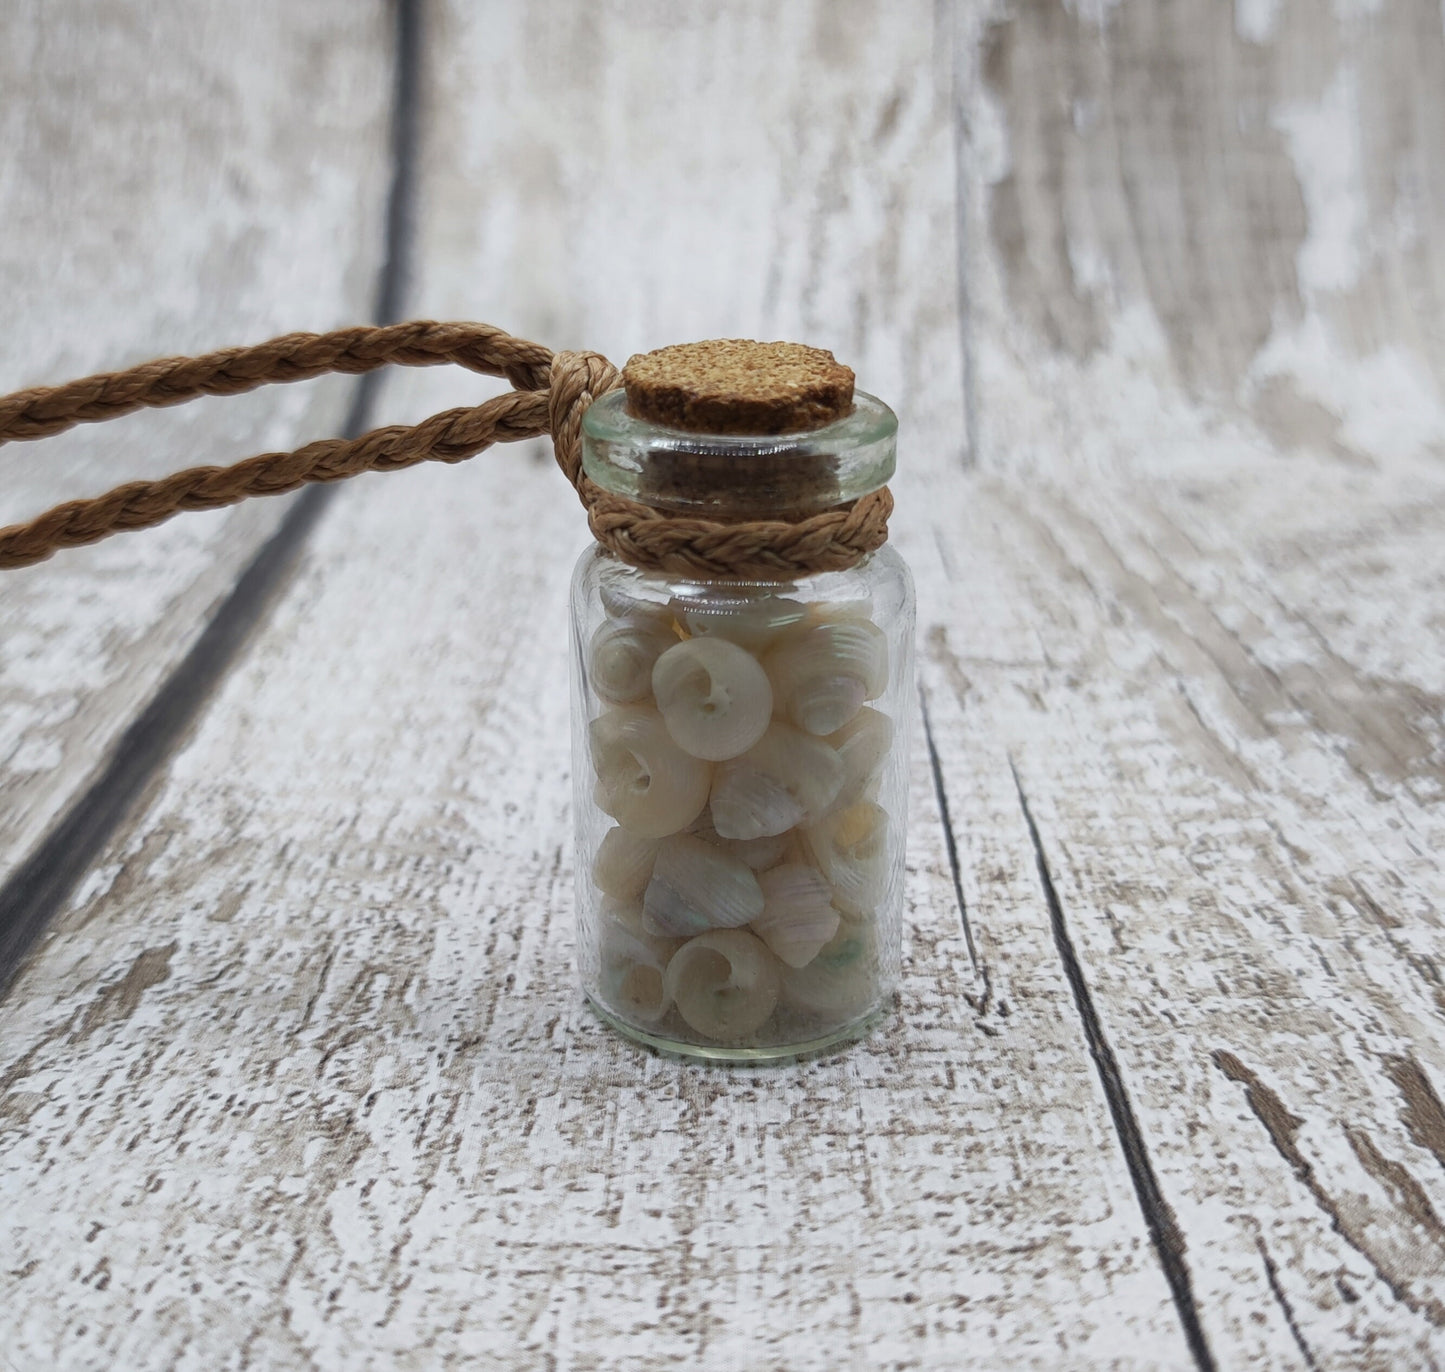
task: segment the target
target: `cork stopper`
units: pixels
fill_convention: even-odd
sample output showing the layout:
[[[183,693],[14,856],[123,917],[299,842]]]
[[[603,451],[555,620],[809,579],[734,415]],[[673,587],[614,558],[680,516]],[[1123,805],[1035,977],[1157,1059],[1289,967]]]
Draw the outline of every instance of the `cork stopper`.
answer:
[[[853,409],[854,375],[851,369],[837,362],[831,352],[794,343],[723,339],[671,346],[631,357],[622,373],[629,412],[641,419],[675,429],[718,435],[762,435],[798,433],[823,427],[849,415]]]
[[[623,374],[624,387],[601,395],[587,408],[582,421],[582,465],[587,476],[602,489],[655,509],[724,521],[796,519],[851,504],[883,486],[895,470],[898,419],[882,401],[854,388],[853,372],[826,351],[789,343],[716,340],[666,348],[631,358]]]

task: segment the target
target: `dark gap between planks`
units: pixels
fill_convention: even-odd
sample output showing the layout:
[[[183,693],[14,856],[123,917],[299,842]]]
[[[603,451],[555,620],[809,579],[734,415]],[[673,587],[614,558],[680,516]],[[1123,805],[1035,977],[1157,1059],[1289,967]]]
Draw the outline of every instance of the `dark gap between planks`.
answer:
[[[974,938],[967,902],[963,891],[961,865],[940,756],[935,741],[926,691],[920,682],[918,694],[925,742],[930,765],[935,797],[939,810],[945,848],[966,946],[975,977],[982,983],[982,995],[965,993],[965,998],[980,1020],[979,1027],[991,1037],[997,1030],[982,1023],[982,1017],[987,1014],[992,998],[991,976],[987,963],[980,960]]]
[[[196,642],[121,737],[103,771],[0,888],[0,998],[8,991],[26,954],[92,866],[124,818],[181,743],[217,685],[293,570],[299,553],[334,493],[332,487],[312,486],[298,495],[278,528],[254,556]],[[396,0],[391,145],[392,174],[385,213],[385,246],[373,310],[375,324],[398,322],[406,289],[413,234],[422,46],[422,0]],[[371,371],[357,380],[342,433],[353,438],[369,428],[383,374]]]
[[[1082,1024],[1090,1054],[1095,1064],[1125,1161],[1147,1228],[1171,1292],[1191,1354],[1201,1372],[1216,1372],[1217,1365],[1207,1342],[1193,1294],[1183,1237],[1155,1172],[1116,1057],[1105,1033],[1070,935],[1039,832],[1016,766],[1010,757],[1010,768],[1034,852],[1055,942]]]

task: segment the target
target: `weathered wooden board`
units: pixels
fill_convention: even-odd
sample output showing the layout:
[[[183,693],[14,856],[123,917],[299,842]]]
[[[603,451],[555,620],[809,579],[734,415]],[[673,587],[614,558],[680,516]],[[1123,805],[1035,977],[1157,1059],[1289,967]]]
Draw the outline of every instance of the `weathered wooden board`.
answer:
[[[391,68],[390,29],[381,7],[334,2],[297,6],[273,0],[241,7],[174,0],[142,6],[95,0],[61,6],[25,0],[0,11],[0,295],[5,303],[5,342],[0,347],[0,391],[64,380],[162,355],[259,341],[276,333],[366,320],[372,307],[383,236]],[[285,511],[283,501],[186,519],[0,578],[0,880],[12,871],[102,766],[116,738],[201,632],[213,608]],[[33,516],[59,500],[98,493],[119,482],[296,443],[337,429],[354,382],[337,380],[129,418],[47,441],[0,448],[0,525]]]
[[[1006,753],[1026,795],[1066,931],[1176,1223],[1204,1334],[1219,1364],[1411,1368],[1445,1363],[1445,990],[1442,985],[1445,823],[1445,408],[1438,314],[1445,249],[1439,231],[1445,24],[1436,6],[1123,6],[1094,15],[1035,5],[979,25],[976,97],[965,122],[973,373],[981,507],[1009,537],[986,553],[960,548],[960,579],[1001,582],[1006,619],[1035,633],[1033,660],[997,662],[994,626],[959,616],[932,643],[933,670],[962,745],[942,748],[959,786]]]
[[[918,754],[905,1014],[867,1051],[767,1073],[721,1074],[652,1059],[607,1035],[581,1005],[572,977],[564,617],[569,566],[586,535],[551,462],[511,452],[452,469],[360,482],[335,505],[295,586],[138,823],[75,904],[10,1001],[8,1190],[25,1198],[14,1219],[14,1306],[23,1347],[125,1361],[343,1365],[476,1359],[499,1366],[957,1366],[961,1357],[1051,1368],[1062,1359],[1141,1366],[1188,1357],[1071,1003],[1006,773],[959,794],[957,823],[1004,811],[958,888],[984,906],[999,947],[986,980],[970,956],[924,747]],[[416,309],[498,319],[558,342],[626,351],[690,334],[797,334],[833,344],[901,408],[910,433],[912,507],[962,476],[963,394],[955,267],[950,41],[926,7],[736,6],[678,21],[674,7],[609,7],[589,26],[569,6],[453,8],[436,37]],[[52,1163],[81,1093],[99,1093],[67,1147],[123,1155],[127,1182],[92,1186]],[[928,523],[904,518],[898,534],[918,564],[930,619],[947,591]],[[476,393],[474,379],[407,377],[401,407],[423,411]]]
[[[641,1056],[600,1030],[572,990],[563,612],[580,520],[543,452],[356,483],[333,508],[299,576],[145,811],[120,837],[0,1012],[1,1344],[40,1365],[558,1366],[1433,1366],[1445,1361],[1445,994],[1441,981],[1445,512],[1439,339],[1442,35],[1437,6],[1019,6],[1013,11],[818,4],[436,7],[416,312],[480,317],[611,354],[708,333],[801,336],[833,347],[900,409],[909,439],[895,536],[918,572],[929,750],[917,739],[904,1014],[869,1050],[768,1073],[717,1073]],[[420,413],[475,394],[476,380],[426,374],[394,388],[396,405]]]

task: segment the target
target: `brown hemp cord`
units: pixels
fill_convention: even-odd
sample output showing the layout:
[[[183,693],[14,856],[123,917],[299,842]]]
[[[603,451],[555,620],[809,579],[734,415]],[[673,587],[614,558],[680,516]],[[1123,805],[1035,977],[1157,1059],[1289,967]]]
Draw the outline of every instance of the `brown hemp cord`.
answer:
[[[892,499],[886,487],[839,508],[797,520],[722,521],[680,517],[611,494],[594,484],[581,469],[581,418],[593,400],[622,384],[619,372],[596,352],[553,352],[484,324],[415,321],[381,327],[354,327],[325,334],[291,333],[255,347],[230,349],[198,357],[163,359],[51,388],[32,388],[0,399],[0,443],[38,439],[145,408],[175,405],[199,396],[238,394],[270,383],[303,380],[329,372],[364,373],[389,364],[424,366],[451,363],[508,380],[517,389],[478,405],[444,411],[415,426],[387,426],[352,439],[324,439],[290,452],[265,453],[226,467],[194,467],[159,480],[127,483],[98,498],[66,502],[27,523],[0,529],[0,570],[41,562],[60,548],[85,545],[117,532],[157,525],[180,511],[223,507],[253,496],[285,493],[310,482],[338,481],[368,470],[394,471],[428,460],[458,463],[496,444],[551,434],[556,459],[586,508],[593,537],[628,564],[675,575],[767,579],[846,569],[885,542]]]

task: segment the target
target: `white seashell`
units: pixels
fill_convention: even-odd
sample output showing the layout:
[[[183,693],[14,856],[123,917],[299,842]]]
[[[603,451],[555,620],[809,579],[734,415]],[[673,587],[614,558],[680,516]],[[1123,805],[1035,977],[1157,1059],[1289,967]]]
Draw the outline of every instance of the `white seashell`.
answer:
[[[594,778],[592,788],[592,801],[596,808],[606,813],[608,805],[611,803],[608,798],[608,792],[599,779]]]
[[[781,863],[794,839],[787,833],[748,840],[726,839],[718,835],[712,823],[710,810],[705,810],[688,831],[708,843],[741,860],[756,873]]]
[[[751,922],[751,928],[783,963],[792,968],[805,967],[837,933],[840,921],[839,913],[832,904],[832,890],[820,872],[811,866],[789,863],[770,869],[758,878],[764,899],[763,914]]]
[[[641,903],[639,900],[619,900],[607,897],[600,904],[597,915],[599,928],[605,931],[612,923],[620,926],[639,938],[654,937],[646,933]]]
[[[595,793],[599,807],[639,838],[661,838],[689,825],[706,806],[711,777],[711,766],[685,753],[673,742],[659,713],[646,706],[621,706],[602,715],[589,725],[591,753],[598,780]]]
[[[827,736],[825,741],[839,753],[844,765],[844,782],[833,804],[835,809],[852,803],[862,796],[869,784],[877,779],[893,742],[894,730],[892,720],[880,711],[865,706],[841,729]]]
[[[660,655],[677,644],[676,636],[653,622],[635,616],[616,620],[605,620],[595,631],[589,644],[587,677],[592,689],[605,700],[616,703],[628,703],[642,700],[650,692],[653,668]]]
[[[782,723],[774,723],[747,754],[718,766],[710,797],[712,821],[718,835],[728,839],[753,839],[786,833],[788,829],[822,815],[839,793],[844,775],[842,758],[822,740]]]
[[[701,1036],[725,1042],[744,1038],[759,1028],[773,1012],[781,988],[778,965],[760,940],[740,928],[709,932],[685,942],[668,962],[663,986],[687,1024]]]
[[[689,634],[696,638],[718,637],[731,642],[753,653],[762,652],[772,645],[786,629],[804,620],[808,608],[796,600],[768,595],[728,597],[710,595],[695,599],[675,597],[671,603],[673,612]]]
[[[755,744],[768,727],[772,710],[772,690],[766,672],[751,654],[725,639],[701,638],[673,644],[657,658],[651,672],[651,686],[660,711],[675,742],[693,756],[714,761],[736,757]]]
[[[681,942],[647,936],[640,928],[640,911],[635,907],[616,906],[608,902],[600,913],[598,945],[601,974],[600,987],[604,1001],[618,1013],[631,1020],[646,1024],[655,1023],[665,1015],[672,1002],[665,988],[665,968]]]
[[[786,832],[779,835],[764,836],[748,840],[719,840],[727,851],[738,857],[754,871],[762,872],[778,864],[786,855],[793,841]]]
[[[599,597],[606,615],[613,620],[631,619],[647,623],[672,635],[674,642],[677,638],[673,613],[666,602],[649,598],[642,593],[636,574],[621,568],[614,567],[603,571],[598,584]]]
[[[841,601],[815,601],[808,604],[806,617],[809,624],[840,622],[846,620],[873,620],[873,605],[871,597],[864,595]]]
[[[609,830],[600,843],[592,868],[592,878],[595,886],[606,895],[618,901],[628,902],[640,899],[651,876],[659,840],[640,837],[618,826]]]
[[[886,888],[889,869],[889,826],[887,814],[874,802],[862,801],[832,813],[804,832],[804,843],[814,862],[833,887],[835,903],[846,913],[862,916],[871,914],[880,902]]]
[[[835,732],[853,717],[866,700],[877,698],[886,689],[888,676],[886,640],[881,630],[868,619],[842,619],[816,624],[789,635],[768,657],[765,664],[772,683],[779,712],[810,733],[824,737]]]
[[[687,936],[710,929],[738,927],[756,918],[763,910],[763,896],[756,876],[743,862],[692,835],[679,833],[661,843],[643,899],[644,925],[651,932],[663,935]]]
[[[866,926],[844,921],[834,936],[804,968],[783,968],[781,998],[789,1007],[841,1023],[858,1017],[872,1007],[878,996],[877,970],[871,934]]]

